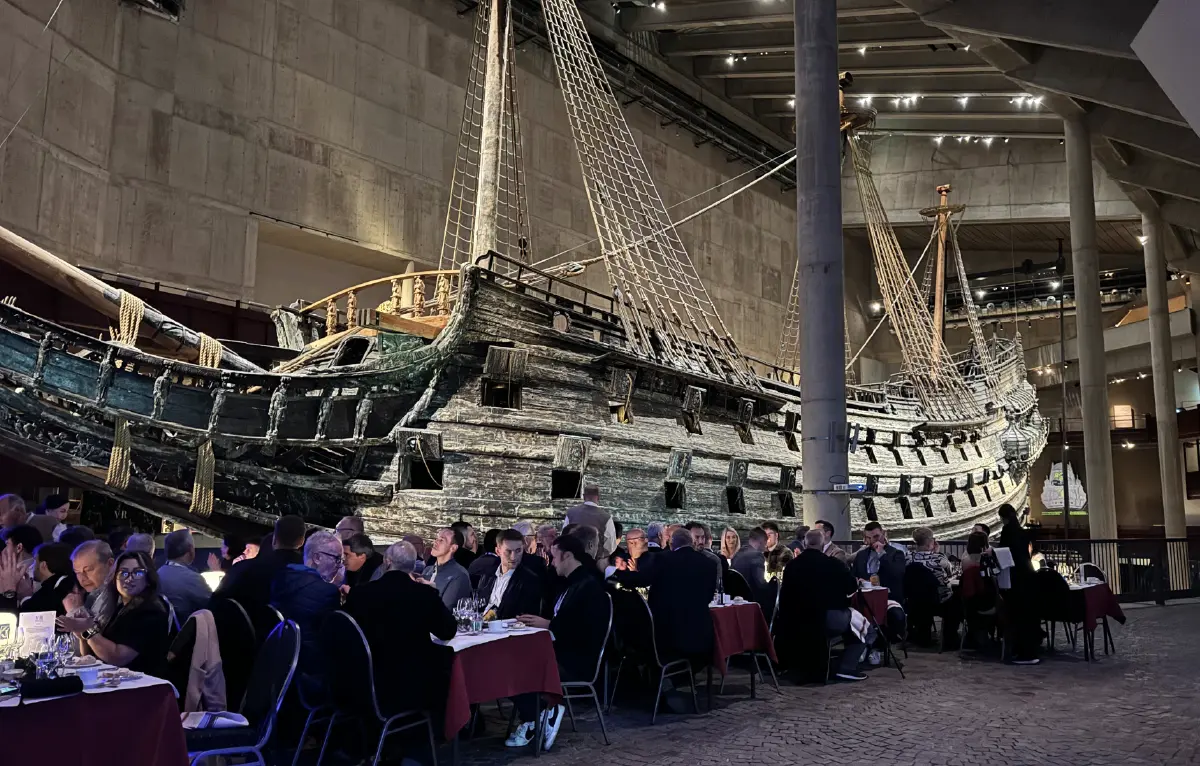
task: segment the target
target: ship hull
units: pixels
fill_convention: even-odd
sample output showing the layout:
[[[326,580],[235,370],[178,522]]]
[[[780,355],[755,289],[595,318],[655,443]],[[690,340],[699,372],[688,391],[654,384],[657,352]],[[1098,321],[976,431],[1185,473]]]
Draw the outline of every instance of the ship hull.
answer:
[[[793,527],[805,518],[799,445],[800,390],[765,376],[761,388],[718,382],[684,369],[647,363],[622,351],[620,321],[602,296],[518,283],[488,268],[468,267],[451,322],[435,342],[357,367],[275,376],[208,370],[110,346],[5,307],[0,321],[0,452],[187,525],[210,530],[269,524],[281,513],[299,512],[312,523],[331,527],[340,515],[359,514],[378,541],[429,532],[458,517],[486,529],[524,520],[557,522],[578,499],[584,481],[601,486],[603,502],[625,526],[697,520],[714,527],[748,528],[769,519]],[[876,518],[901,539],[921,525],[944,537],[960,536],[978,522],[993,522],[1000,504],[1025,505],[1027,491],[1022,464],[1006,452],[1001,437],[1014,411],[1028,433],[1032,460],[1045,440],[1018,354],[1002,382],[993,416],[975,423],[930,425],[896,387],[857,390],[847,405],[853,443],[848,481],[868,484],[868,492],[846,496],[854,528]],[[217,457],[214,512],[204,518],[189,512],[197,448],[210,441]],[[119,492],[103,482],[116,421],[131,423],[133,469],[129,487]]]

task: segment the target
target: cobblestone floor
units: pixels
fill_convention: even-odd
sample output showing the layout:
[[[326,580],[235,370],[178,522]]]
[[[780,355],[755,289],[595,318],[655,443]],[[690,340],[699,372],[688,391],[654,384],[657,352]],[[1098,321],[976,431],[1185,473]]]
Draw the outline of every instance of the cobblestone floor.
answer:
[[[955,764],[1096,766],[1103,764],[1180,764],[1200,762],[1200,604],[1180,603],[1165,607],[1127,606],[1128,624],[1113,627],[1118,653],[1087,666],[1080,656],[1061,652],[1035,667],[1016,667],[925,652],[910,652],[904,681],[893,668],[874,669],[869,680],[854,685],[782,686],[782,693],[760,687],[757,700],[748,699],[748,677],[743,671],[733,675],[714,712],[698,715],[660,714],[656,727],[649,726],[649,710],[621,705],[607,718],[612,745],[604,747],[594,714],[581,715],[577,734],[566,721],[555,747],[537,762],[543,766],[614,763],[665,766],[724,766],[728,764]],[[491,704],[487,733],[463,744],[460,762],[469,766],[532,762],[532,755],[503,748],[504,725]]]

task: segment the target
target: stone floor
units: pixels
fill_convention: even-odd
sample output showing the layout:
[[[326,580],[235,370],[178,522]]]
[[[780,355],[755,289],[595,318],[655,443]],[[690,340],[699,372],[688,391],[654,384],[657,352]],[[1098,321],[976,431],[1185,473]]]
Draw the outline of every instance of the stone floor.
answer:
[[[537,761],[544,766],[614,763],[665,766],[724,766],[728,764],[853,763],[908,764],[1069,765],[1198,763],[1200,754],[1200,603],[1178,603],[1164,607],[1127,605],[1128,624],[1113,627],[1118,653],[1089,666],[1080,656],[1061,652],[1035,667],[1016,667],[959,658],[954,654],[910,652],[904,681],[893,668],[874,669],[867,681],[852,685],[759,688],[758,700],[749,700],[747,674],[735,674],[713,712],[700,715],[660,715],[656,727],[649,726],[649,709],[616,706],[608,720],[611,745],[604,747],[594,714],[581,715],[577,734],[566,721],[555,748]],[[504,725],[491,704],[487,734],[462,744],[461,763],[471,766],[533,761],[531,754],[506,750],[500,740]]]

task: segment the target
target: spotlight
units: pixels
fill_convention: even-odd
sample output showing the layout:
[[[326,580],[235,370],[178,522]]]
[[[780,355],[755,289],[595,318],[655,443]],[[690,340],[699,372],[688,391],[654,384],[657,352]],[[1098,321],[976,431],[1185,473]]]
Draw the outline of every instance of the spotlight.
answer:
[[[867,46],[863,46],[858,49],[858,51],[861,55],[865,56],[867,50]]]
[[[1052,291],[1057,290],[1060,286],[1060,282],[1056,280],[1050,282],[1050,288]]]
[[[877,301],[872,301],[869,305],[870,310],[875,313],[881,312],[883,308],[881,302]]]
[[[969,100],[969,96],[963,96],[957,99],[960,105],[965,108]]]
[[[788,100],[788,107],[790,108],[794,108],[795,106],[795,99],[793,98]]]
[[[981,289],[976,291],[976,297],[980,299],[984,298],[986,294],[986,290]]]
[[[933,141],[936,145],[940,145],[942,143],[944,136],[939,135],[939,136],[934,137]]]
[[[726,63],[730,66],[731,66],[735,63],[736,59],[733,55],[729,55],[726,59]]]
[[[1148,240],[1148,235],[1138,235],[1136,238],[1140,245],[1145,245]]]

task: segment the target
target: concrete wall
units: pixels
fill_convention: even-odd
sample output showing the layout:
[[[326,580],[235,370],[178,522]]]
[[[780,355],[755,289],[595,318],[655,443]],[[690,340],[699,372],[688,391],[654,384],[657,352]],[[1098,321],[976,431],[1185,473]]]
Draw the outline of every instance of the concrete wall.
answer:
[[[921,224],[920,210],[937,204],[936,186],[947,183],[953,185],[952,202],[969,205],[965,220],[972,222],[995,220],[1068,220],[1069,212],[1064,146],[1055,141],[1031,139],[994,140],[989,147],[982,142],[964,143],[950,137],[936,145],[930,137],[884,136],[873,141],[871,167],[882,202],[892,224]],[[1098,218],[1138,216],[1138,212],[1122,190],[1104,172],[1099,165],[1093,165]],[[863,216],[852,165],[848,161],[843,168],[844,221],[847,226],[863,224]]]
[[[28,112],[0,157],[0,222],[73,261],[245,298],[283,298],[282,281],[259,289],[257,279],[278,269],[257,266],[259,217],[276,219],[341,237],[381,255],[373,270],[399,272],[409,260],[437,263],[469,62],[470,16],[459,18],[452,0],[202,0],[190,4],[178,25],[113,0],[69,0],[47,34],[40,32],[56,3],[45,0],[0,0],[0,98],[0,128]],[[768,182],[680,230],[728,328],[750,354],[774,359],[795,261],[794,197]],[[534,47],[517,53],[535,260],[584,243],[594,235],[569,128],[548,54]],[[746,170],[710,147],[698,147],[636,105],[625,112],[650,171],[669,207]],[[295,258],[297,288],[318,282],[334,289],[354,283],[362,274],[337,260]],[[677,218],[716,198],[719,193],[685,203],[673,211]]]

